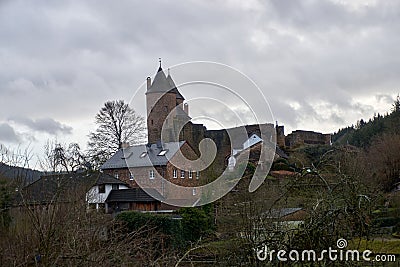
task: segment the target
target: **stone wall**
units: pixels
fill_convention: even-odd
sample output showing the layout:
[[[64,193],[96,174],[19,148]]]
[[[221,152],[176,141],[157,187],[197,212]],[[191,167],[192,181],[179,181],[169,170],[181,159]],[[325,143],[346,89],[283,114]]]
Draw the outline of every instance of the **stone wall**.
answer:
[[[294,131],[285,138],[285,145],[290,148],[307,144],[312,145],[330,145],[331,143],[331,135],[329,134],[324,134],[311,131],[297,130],[295,131]]]

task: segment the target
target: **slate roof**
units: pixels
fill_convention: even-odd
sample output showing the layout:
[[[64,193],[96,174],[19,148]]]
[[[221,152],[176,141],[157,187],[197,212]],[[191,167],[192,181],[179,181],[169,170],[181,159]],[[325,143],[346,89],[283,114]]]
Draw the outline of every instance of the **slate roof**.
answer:
[[[101,166],[101,169],[114,169],[132,167],[140,167],[161,166],[166,165],[168,161],[168,158],[172,158],[178,151],[185,141],[178,142],[163,143],[161,148],[155,144],[151,144],[150,147],[146,145],[141,145],[131,146],[124,149],[120,149],[109,159]],[[157,155],[163,150],[168,151],[162,156]],[[144,153],[146,152],[145,156],[141,157]]]
[[[160,67],[156,75],[155,76],[153,81],[151,85],[147,90],[146,94],[149,93],[153,93],[158,92],[165,93],[169,91],[175,87],[171,87],[171,86],[166,77],[164,72]]]
[[[157,72],[151,85],[147,90],[146,93],[164,93],[171,92],[176,94],[176,98],[184,100],[185,99],[179,91],[176,86],[171,76],[168,74],[167,78],[164,72],[161,67],[160,67]]]
[[[169,84],[172,89],[171,91],[175,93],[176,93],[176,97],[177,99],[181,99],[184,100],[184,98],[180,93],[175,84],[171,76],[170,77],[170,73],[169,75],[168,73],[167,80]]]
[[[17,195],[15,199],[16,204],[21,204],[24,200],[30,204],[43,204],[50,203],[55,201],[60,202],[67,202],[71,201],[73,197],[84,197],[87,191],[94,185],[109,184],[127,184],[107,174],[96,172],[87,173],[86,171],[81,173],[60,174],[44,175],[38,180],[24,187]]]
[[[107,203],[116,202],[152,202],[159,201],[148,194],[141,188],[131,188],[129,189],[115,190],[111,190],[111,191],[106,200]],[[159,198],[163,199],[163,198],[157,190],[150,188],[145,189],[152,194],[151,195],[157,196]]]

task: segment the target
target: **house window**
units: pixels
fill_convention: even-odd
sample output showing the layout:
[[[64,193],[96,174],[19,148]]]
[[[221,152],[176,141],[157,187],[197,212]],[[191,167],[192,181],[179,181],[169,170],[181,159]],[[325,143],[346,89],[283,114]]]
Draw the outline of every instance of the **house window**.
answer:
[[[181,170],[181,178],[185,178],[185,171],[183,170]]]
[[[196,188],[193,188],[192,191],[192,195],[195,196],[197,192],[196,193]]]
[[[193,174],[192,170],[189,170],[188,173],[188,178],[191,179],[192,179],[193,175]]]
[[[99,194],[104,193],[105,193],[105,184],[100,184],[102,185],[98,185],[98,192]]]
[[[173,178],[177,178],[177,170],[175,169],[173,169]]]
[[[112,190],[118,190],[119,189],[119,185],[117,184],[112,184]]]
[[[119,174],[120,173],[116,172],[115,171],[114,176],[116,179],[119,179]]]
[[[155,175],[154,177],[154,170],[150,170],[149,173],[149,177],[150,179],[154,179]]]
[[[198,171],[196,171],[196,179],[199,179],[200,175],[200,172]]]
[[[129,178],[131,181],[134,180],[134,176],[131,172]]]

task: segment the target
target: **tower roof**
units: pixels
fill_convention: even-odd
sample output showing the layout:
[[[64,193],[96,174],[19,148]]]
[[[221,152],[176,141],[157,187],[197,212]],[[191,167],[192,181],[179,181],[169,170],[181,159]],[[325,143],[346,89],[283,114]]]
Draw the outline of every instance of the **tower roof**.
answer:
[[[169,84],[172,89],[171,91],[175,93],[176,93],[176,97],[177,99],[181,99],[184,100],[185,98],[181,95],[174,82],[170,74],[168,72],[167,80]]]
[[[165,93],[171,90],[172,89],[169,82],[168,83],[167,77],[166,77],[164,72],[160,66],[155,76],[152,84],[151,85],[148,89],[146,93],[157,93],[155,92]]]
[[[161,61],[157,72],[151,85],[147,90],[146,94],[149,93],[164,93],[171,92],[176,94],[176,98],[184,100],[184,97],[181,95],[168,71],[168,75],[167,78],[161,66]]]

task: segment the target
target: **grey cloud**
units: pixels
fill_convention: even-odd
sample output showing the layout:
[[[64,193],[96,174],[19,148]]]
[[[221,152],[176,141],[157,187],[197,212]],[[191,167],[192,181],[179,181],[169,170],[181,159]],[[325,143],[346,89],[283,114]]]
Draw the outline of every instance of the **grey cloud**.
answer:
[[[376,98],[378,102],[382,102],[380,101],[390,104],[394,103],[395,99],[390,95],[386,94],[378,94],[374,97]]]
[[[395,55],[400,54],[400,1],[378,1],[373,5],[364,7],[364,2],[357,8],[334,1],[311,0],[307,1],[276,0],[270,1],[251,1],[250,9],[243,6],[246,1],[222,1],[208,2],[191,0],[178,2],[156,1],[119,1],[117,5],[108,1],[98,1],[94,6],[92,1],[53,1],[39,0],[34,3],[22,1],[7,1],[0,4],[0,66],[1,113],[0,120],[10,117],[11,111],[14,116],[24,118],[28,115],[33,118],[55,117],[75,127],[72,121],[92,119],[105,100],[113,99],[129,99],[138,85],[155,72],[158,57],[163,57],[164,67],[192,60],[204,60],[217,61],[234,66],[248,75],[259,85],[270,102],[275,117],[280,123],[308,129],[307,121],[326,121],[312,107],[313,103],[325,101],[328,109],[342,110],[346,114],[355,113],[367,117],[375,112],[374,107],[365,107],[353,104],[359,95],[376,95],[377,89],[383,95],[392,96],[398,93],[400,58]],[[70,127],[50,119],[46,121],[32,120],[20,122],[37,131],[46,131],[52,134],[72,132]],[[355,123],[341,113],[337,113],[339,119],[331,115],[333,125]],[[301,104],[300,110],[293,110],[286,102],[295,101]],[[386,97],[377,96],[377,101],[389,101]],[[246,94],[245,88],[239,93]]]
[[[15,131],[9,124],[5,123],[0,123],[0,140],[6,142],[8,142],[17,143],[21,141],[21,139]]]
[[[339,125],[345,125],[345,120],[337,114],[335,113],[334,113],[330,115],[329,120],[330,120],[335,123]]]
[[[24,125],[35,131],[42,132],[44,132],[52,135],[63,134],[71,134],[72,132],[72,127],[69,126],[61,123],[51,118],[42,118],[34,120],[29,118],[23,117],[11,117],[10,120],[22,125]]]

